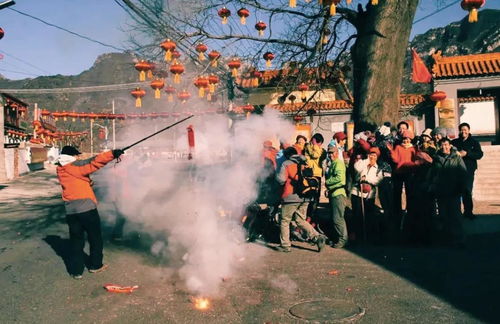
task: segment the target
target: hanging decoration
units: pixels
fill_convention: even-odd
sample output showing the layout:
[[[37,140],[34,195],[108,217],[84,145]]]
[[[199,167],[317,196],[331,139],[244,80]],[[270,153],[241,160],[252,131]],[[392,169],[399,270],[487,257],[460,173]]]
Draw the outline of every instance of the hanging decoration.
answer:
[[[237,13],[240,18],[240,22],[242,25],[246,25],[246,18],[248,18],[250,14],[250,12],[249,10],[245,8],[242,8],[238,10]]]
[[[156,79],[152,81],[150,85],[155,91],[155,99],[160,99],[161,95],[161,91],[160,91],[164,86],[164,81],[160,79]]]
[[[486,0],[462,0],[461,5],[462,9],[467,11],[469,12],[468,21],[469,23],[473,23],[478,21],[478,9],[485,5]]]
[[[295,115],[293,118],[293,120],[297,123],[295,124],[299,124],[304,118],[304,117],[299,115]]]
[[[272,63],[272,61],[275,57],[275,55],[271,52],[267,52],[263,54],[263,57],[266,62],[266,67],[271,67]]]
[[[447,94],[443,91],[434,91],[429,97],[431,101],[432,101],[436,102],[435,107],[436,108],[440,108],[441,106],[441,102],[447,98]]]
[[[160,46],[164,51],[165,49],[165,61],[170,62],[172,59],[172,53],[175,49],[176,47],[176,43],[169,39],[167,39],[167,40],[161,43]]]
[[[292,94],[288,97],[288,98],[292,104],[294,104],[296,99],[296,96]]]
[[[150,68],[150,64],[144,60],[140,60],[139,62],[135,64],[135,69],[139,71],[139,81],[145,81],[146,79],[146,70],[147,72]]]
[[[256,70],[254,71],[253,71],[251,75],[252,75],[252,86],[254,87],[258,87],[259,85],[259,80],[262,76],[262,73],[260,71]]]
[[[165,92],[167,93],[167,98],[168,102],[173,102],[173,96],[176,92],[176,90],[173,86],[169,85],[168,84],[165,88]]]
[[[216,88],[216,86],[219,82],[220,81],[218,76],[213,74],[212,74],[208,77],[209,87],[209,91],[210,93],[214,93]]]
[[[173,50],[171,55],[173,60],[172,62],[173,64],[177,64],[178,63],[178,59],[181,57],[181,53],[177,50]]]
[[[218,59],[219,59],[221,55],[218,51],[212,50],[213,51],[209,52],[208,56],[210,60],[212,68],[213,67],[217,67]]]
[[[259,21],[255,26],[255,28],[258,32],[258,34],[260,37],[264,36],[264,31],[267,27],[267,26],[263,21]]]
[[[208,48],[205,44],[201,43],[197,45],[195,49],[199,54],[198,53],[198,58],[200,61],[204,61],[206,59],[204,54],[208,49]]]
[[[294,8],[295,8],[297,4],[296,5],[296,0],[289,0],[289,7]]]
[[[177,96],[178,98],[183,104],[187,102],[186,101],[190,99],[191,95],[188,91],[184,90],[180,92],[179,92]]]
[[[232,72],[232,75],[235,79],[238,75],[238,69],[239,69],[241,65],[241,61],[237,58],[233,58],[232,60],[227,63],[228,67],[230,68]]]
[[[371,0],[371,5],[378,5],[378,0]]]
[[[302,83],[298,86],[298,90],[301,91],[301,99],[304,100],[307,98],[306,95],[306,91],[310,90],[309,89],[309,86],[307,84],[303,83]]]
[[[136,98],[135,106],[136,108],[140,108],[142,106],[142,102],[141,98],[145,96],[146,92],[146,91],[138,87],[137,88],[131,91],[131,95],[135,98]]]
[[[199,90],[199,92],[198,93],[200,98],[203,98],[205,95],[205,89],[209,87],[209,82],[208,78],[201,76],[199,76],[199,77],[195,79],[194,84]]]
[[[170,67],[170,71],[174,76],[174,83],[179,85],[181,78],[180,76],[185,70],[184,66],[180,63],[173,63]]]
[[[222,19],[222,24],[227,24],[228,20],[228,16],[229,18],[231,15],[231,11],[225,7],[222,7],[218,12],[219,17],[223,18]]]
[[[324,6],[329,6],[329,14],[330,16],[334,16],[336,13],[336,7],[340,2],[342,0],[327,0],[323,1],[323,3]]]
[[[149,66],[149,68],[146,72],[146,76],[148,79],[152,79],[153,77],[154,72],[156,69],[156,64],[152,62],[147,62]]]
[[[323,32],[322,43],[322,44],[326,45],[328,43],[330,35],[331,35],[331,31],[327,28],[325,28]]]
[[[3,28],[0,27],[0,39],[2,39],[3,38],[5,33],[4,32]]]

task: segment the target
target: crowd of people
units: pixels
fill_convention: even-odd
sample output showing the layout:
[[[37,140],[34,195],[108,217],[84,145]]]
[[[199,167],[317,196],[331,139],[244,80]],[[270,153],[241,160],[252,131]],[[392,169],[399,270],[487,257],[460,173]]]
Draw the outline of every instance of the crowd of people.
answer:
[[[451,140],[444,128],[426,129],[417,137],[407,123],[402,121],[394,129],[388,122],[373,131],[366,131],[355,134],[352,148],[346,149],[346,133],[336,132],[327,144],[321,134],[315,133],[309,141],[300,134],[293,145],[281,144],[280,151],[273,147],[269,140],[264,143],[264,175],[260,181],[261,192],[257,202],[279,207],[279,246],[277,250],[283,252],[291,252],[290,233],[299,232],[321,251],[328,241],[334,249],[365,241],[375,243],[407,243],[427,245],[436,243],[462,247],[466,244],[462,222],[464,218],[474,219],[472,191],[477,162],[483,155],[479,142],[471,136],[469,123],[459,124],[459,137]],[[326,189],[323,194],[329,199],[330,230],[326,234],[317,226],[319,221],[315,217],[320,199],[322,183]],[[305,189],[311,190],[304,195]],[[295,226],[290,230],[290,223]]]

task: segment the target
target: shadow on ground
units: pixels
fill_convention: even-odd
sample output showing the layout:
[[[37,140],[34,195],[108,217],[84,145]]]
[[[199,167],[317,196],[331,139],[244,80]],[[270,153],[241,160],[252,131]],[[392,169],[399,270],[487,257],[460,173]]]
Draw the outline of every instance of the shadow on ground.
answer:
[[[430,247],[420,248],[385,246],[358,246],[348,249],[352,252],[382,267],[411,282],[463,311],[468,313],[485,322],[498,322],[498,300],[500,300],[500,282],[497,277],[500,272],[500,259],[498,255],[498,248],[500,244],[500,237],[499,233],[470,235],[468,239],[466,249],[457,249],[441,247]]]

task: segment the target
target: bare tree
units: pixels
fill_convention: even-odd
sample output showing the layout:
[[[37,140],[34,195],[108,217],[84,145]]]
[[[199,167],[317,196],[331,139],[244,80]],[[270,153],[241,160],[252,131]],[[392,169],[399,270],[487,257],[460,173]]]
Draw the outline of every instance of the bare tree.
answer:
[[[114,0],[128,11],[135,22],[134,29],[136,36],[135,45],[146,55],[158,56],[162,54],[157,44],[167,38],[174,40],[179,48],[194,61],[197,61],[196,44],[203,42],[210,48],[219,50],[224,57],[236,56],[242,59],[249,70],[263,68],[262,56],[266,51],[276,54],[272,65],[296,69],[278,84],[285,92],[296,90],[297,85],[303,81],[312,84],[319,91],[326,83],[337,80],[344,66],[352,64],[352,85],[354,97],[353,118],[358,128],[372,127],[386,121],[395,121],[398,117],[400,89],[405,55],[413,20],[419,0],[379,0],[377,5],[372,5],[372,0],[366,0],[366,5],[348,5],[345,1],[327,0],[297,0],[297,7],[291,8],[288,0],[237,0],[231,1],[209,0],[204,1],[194,0]],[[225,7],[231,11],[227,24],[223,24],[219,16],[220,10]],[[241,7],[247,9],[249,14],[244,25],[239,22],[238,11]],[[260,20],[265,23],[264,35],[260,36],[254,27]],[[330,12],[330,5],[338,2],[335,15]]]

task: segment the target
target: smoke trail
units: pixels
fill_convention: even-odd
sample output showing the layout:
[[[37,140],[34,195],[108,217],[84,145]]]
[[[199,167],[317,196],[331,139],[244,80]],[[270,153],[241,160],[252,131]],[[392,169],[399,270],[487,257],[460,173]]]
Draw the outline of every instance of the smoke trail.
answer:
[[[244,207],[257,197],[256,180],[262,167],[262,144],[264,140],[281,138],[290,139],[295,129],[291,123],[280,118],[279,112],[271,111],[261,116],[256,115],[246,120],[237,121],[230,130],[226,115],[208,115],[192,118],[196,139],[196,147],[193,160],[181,159],[169,159],[169,155],[151,154],[155,152],[168,151],[170,146],[181,152],[187,152],[186,125],[180,125],[175,132],[165,134],[126,154],[122,162],[114,168],[123,174],[121,178],[126,180],[124,184],[116,184],[115,202],[127,219],[142,226],[142,230],[154,233],[163,233],[168,244],[154,244],[152,250],[158,256],[165,248],[170,258],[183,260],[179,272],[190,292],[206,295],[217,294],[222,278],[234,276],[237,263],[244,255],[244,235],[240,221]],[[152,132],[151,126],[138,124],[121,132],[124,142],[137,140],[140,134],[146,135]],[[108,171],[107,176],[114,174]]]

